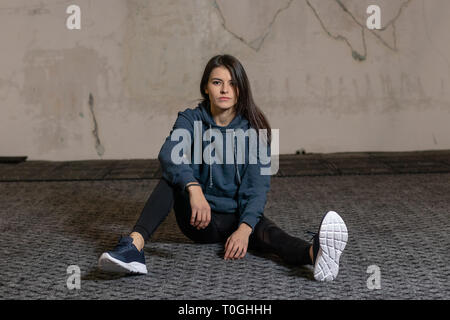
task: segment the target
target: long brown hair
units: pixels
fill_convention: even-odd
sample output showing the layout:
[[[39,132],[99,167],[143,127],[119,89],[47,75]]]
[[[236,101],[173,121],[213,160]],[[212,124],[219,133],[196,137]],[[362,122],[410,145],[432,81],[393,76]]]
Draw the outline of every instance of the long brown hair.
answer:
[[[209,101],[209,96],[205,91],[211,73],[214,68],[222,66],[227,68],[239,92],[236,107],[236,112],[247,119],[249,122],[251,127],[255,129],[259,133],[259,129],[267,129],[267,138],[270,145],[271,139],[271,128],[269,122],[264,114],[255,103],[253,98],[249,81],[245,71],[242,65],[237,58],[227,54],[222,55],[216,55],[210,59],[205,68],[200,85],[200,91],[203,98],[203,102]]]

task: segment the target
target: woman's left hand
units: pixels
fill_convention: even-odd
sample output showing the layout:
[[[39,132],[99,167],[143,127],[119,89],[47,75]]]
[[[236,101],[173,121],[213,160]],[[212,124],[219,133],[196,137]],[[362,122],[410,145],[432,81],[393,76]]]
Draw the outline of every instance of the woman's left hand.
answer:
[[[232,259],[239,259],[243,258],[246,254],[248,246],[249,238],[252,230],[251,227],[244,223],[242,223],[236,231],[232,234],[228,238],[225,245],[225,253],[224,258],[225,260]]]

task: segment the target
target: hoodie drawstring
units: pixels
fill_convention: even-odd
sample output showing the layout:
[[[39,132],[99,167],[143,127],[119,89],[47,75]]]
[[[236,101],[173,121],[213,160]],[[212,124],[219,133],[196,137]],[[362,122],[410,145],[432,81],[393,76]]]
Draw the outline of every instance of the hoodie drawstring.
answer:
[[[212,149],[211,144],[211,124],[209,124],[209,130],[210,128],[209,135],[209,139],[210,145],[209,143],[210,148],[209,161],[210,177],[210,187],[214,186],[213,185],[212,178],[212,160],[211,147]]]
[[[241,180],[238,167],[237,164],[237,149],[235,143],[235,133],[233,129],[233,144],[234,158],[234,162],[236,171],[238,178],[238,183],[241,184]]]
[[[241,179],[237,163],[237,148],[235,142],[235,133],[233,129],[233,138],[232,143],[233,147],[234,161],[235,170],[237,175],[239,185],[240,183],[241,185]],[[212,157],[211,148],[212,150],[211,143],[212,143],[211,136],[211,124],[209,124],[210,133],[209,136],[209,141],[210,149],[209,160],[210,180],[210,187],[214,186],[213,185],[212,172]]]

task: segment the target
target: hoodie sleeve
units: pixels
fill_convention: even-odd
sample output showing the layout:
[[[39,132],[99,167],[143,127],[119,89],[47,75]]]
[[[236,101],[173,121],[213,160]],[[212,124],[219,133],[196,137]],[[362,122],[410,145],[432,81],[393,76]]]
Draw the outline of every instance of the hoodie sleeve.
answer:
[[[190,119],[186,111],[179,113],[174,125],[169,135],[162,146],[158,156],[162,169],[162,176],[168,181],[184,190],[187,183],[192,182],[196,182],[191,165],[186,163],[177,164],[172,161],[171,155],[173,148],[181,142],[181,139],[176,141],[171,140],[172,133],[177,129],[184,129],[189,132],[191,139],[191,144],[187,147],[191,148],[193,143],[193,120]]]
[[[267,194],[270,188],[270,175],[261,175],[261,168],[270,168],[271,162],[266,165],[262,165],[259,160],[259,154],[257,164],[248,164],[246,170],[243,175],[242,178],[238,193],[238,202],[240,217],[239,224],[244,223],[248,224],[252,229],[252,234],[263,213],[267,199]],[[268,155],[270,155],[270,146],[268,146]]]

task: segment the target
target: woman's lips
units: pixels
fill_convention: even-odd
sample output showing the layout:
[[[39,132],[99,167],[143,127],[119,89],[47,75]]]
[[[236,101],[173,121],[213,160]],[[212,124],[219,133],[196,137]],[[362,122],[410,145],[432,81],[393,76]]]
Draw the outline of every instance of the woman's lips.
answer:
[[[220,101],[225,101],[230,100],[230,98],[219,98]]]

